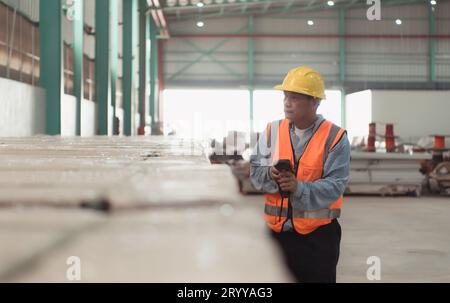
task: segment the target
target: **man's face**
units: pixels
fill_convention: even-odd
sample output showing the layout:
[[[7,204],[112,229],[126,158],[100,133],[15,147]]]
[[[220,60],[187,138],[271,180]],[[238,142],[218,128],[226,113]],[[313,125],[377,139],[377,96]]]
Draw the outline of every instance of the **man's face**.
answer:
[[[285,117],[292,122],[300,121],[304,119],[309,117],[313,117],[316,113],[318,103],[311,97],[303,94],[285,91],[284,92],[284,107]]]

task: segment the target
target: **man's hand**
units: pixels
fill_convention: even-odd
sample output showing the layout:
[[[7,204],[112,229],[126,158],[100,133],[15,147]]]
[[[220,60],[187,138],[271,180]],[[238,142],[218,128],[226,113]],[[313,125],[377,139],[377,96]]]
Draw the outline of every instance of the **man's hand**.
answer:
[[[280,170],[279,172],[273,165],[271,168],[271,174],[272,178],[275,182],[279,183],[279,180],[281,176]]]
[[[295,192],[297,189],[297,182],[298,182],[295,176],[292,172],[279,172],[278,177],[279,175],[278,182],[282,191]]]

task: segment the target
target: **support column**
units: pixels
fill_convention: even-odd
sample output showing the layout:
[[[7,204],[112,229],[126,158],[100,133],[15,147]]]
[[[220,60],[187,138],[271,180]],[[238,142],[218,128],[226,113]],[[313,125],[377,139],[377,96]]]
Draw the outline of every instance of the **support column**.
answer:
[[[248,41],[248,85],[250,101],[249,107],[250,115],[250,134],[254,132],[254,75],[254,38],[249,38]],[[250,15],[248,18],[248,34],[251,35],[254,33],[254,16]]]
[[[108,135],[108,114],[111,95],[110,90],[110,56],[109,47],[110,37],[109,28],[110,24],[109,19],[109,0],[96,0],[95,15],[95,35],[96,39],[95,48],[95,81],[96,101],[98,105],[98,135]]]
[[[139,31],[139,110],[140,118],[138,131],[138,135],[145,135],[146,117],[147,113],[146,112],[148,77],[149,56],[147,44],[147,39],[149,28],[149,24],[148,24],[150,16],[146,12],[148,6],[146,0],[140,0],[139,5],[139,24],[140,22]]]
[[[62,8],[60,0],[47,0],[39,2],[40,24],[39,22],[40,32],[40,86],[45,90],[46,96],[46,134],[51,135],[61,135],[61,98],[63,93],[62,68],[62,48],[61,25]]]
[[[435,82],[436,80],[436,44],[437,42],[435,37],[436,33],[436,25],[435,10],[434,6],[429,3],[428,4],[428,9],[429,31],[429,36],[430,34],[429,41],[429,81]]]
[[[345,95],[346,93],[344,85],[346,80],[346,42],[345,38],[346,30],[346,11],[344,8],[340,8],[339,11],[339,81],[341,84],[341,125],[344,129],[346,126],[346,100]]]
[[[146,91],[145,104],[145,108],[146,120],[147,118],[147,117],[151,117],[151,111],[150,107],[151,101],[151,24],[152,18],[150,14],[147,14],[146,19],[146,42],[145,40],[146,46]],[[152,121],[146,121],[146,124],[151,124]]]
[[[134,65],[133,61],[135,45],[136,45],[135,36],[136,29],[134,20],[137,18],[137,4],[136,0],[123,0],[123,77],[123,99],[124,121],[124,134],[127,136],[131,136],[132,132],[132,119],[134,118],[132,112],[132,106],[133,94],[135,87],[135,82]]]
[[[77,0],[74,2],[75,18],[73,24],[73,51],[74,49],[73,62],[74,72],[73,79],[74,95],[76,99],[77,104],[76,111],[76,135],[81,137],[81,113],[82,101],[84,96],[83,79],[83,66],[84,32],[84,0]]]
[[[110,6],[110,52],[111,56],[110,60],[111,80],[111,105],[113,110],[112,115],[112,121],[108,122],[112,125],[113,132],[112,130],[113,135],[117,135],[118,133],[117,129],[118,127],[116,116],[117,81],[118,77],[118,67],[119,57],[118,48],[118,28],[119,24],[118,17],[118,0],[109,0]]]
[[[154,127],[157,120],[157,112],[156,105],[158,97],[157,78],[158,80],[158,49],[157,32],[157,28],[152,18],[149,25],[150,43],[150,112],[152,127],[152,135],[153,133]]]
[[[346,16],[346,12],[344,8],[340,8],[339,11],[339,37],[340,35],[339,42],[339,81],[340,81],[342,85],[343,83],[346,79],[346,42],[345,38],[346,30],[346,24],[345,20]]]
[[[157,91],[157,101],[156,105],[157,109],[157,117],[158,123],[161,123],[163,119],[164,107],[163,92],[165,88],[164,73],[164,44],[166,40],[158,38],[157,43],[158,50],[157,51],[158,60],[157,67],[158,78],[157,85],[158,90]],[[163,134],[163,127],[161,124],[158,130],[158,134]]]
[[[341,90],[341,126],[342,128],[346,128],[346,91],[344,87],[342,87]]]

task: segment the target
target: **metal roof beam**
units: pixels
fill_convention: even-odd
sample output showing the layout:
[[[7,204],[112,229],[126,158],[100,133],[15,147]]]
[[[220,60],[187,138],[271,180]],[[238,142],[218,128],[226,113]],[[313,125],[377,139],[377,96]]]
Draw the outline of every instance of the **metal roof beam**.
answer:
[[[292,6],[294,4],[295,0],[292,0],[288,2],[284,8],[283,12],[285,13],[289,11],[289,10]]]
[[[246,1],[237,1],[232,3],[228,2],[225,2],[220,4],[214,3],[210,4],[206,4],[202,7],[204,8],[210,8],[233,7],[240,7],[243,5],[254,6],[267,5],[267,3],[274,3],[274,0],[248,0]],[[163,7],[164,12],[172,12],[178,9],[181,10],[193,10],[197,11],[198,9],[197,5],[188,4],[188,5],[183,6],[179,5],[168,7],[170,6],[167,6]],[[277,3],[283,3],[290,2],[290,0],[278,0]]]
[[[272,15],[283,14],[290,13],[288,14],[303,12],[318,11],[324,8],[331,9],[349,8],[349,3],[338,3],[331,7],[328,6],[327,3],[317,3],[309,6],[308,5],[297,6],[299,5],[293,5],[288,12],[285,11],[286,7],[276,8],[271,9],[264,13],[260,11],[252,11],[244,13],[231,10],[227,13],[223,14],[217,13],[208,13],[202,14],[202,18],[206,19],[218,17],[228,17],[248,15]],[[394,6],[399,5],[418,4],[423,3],[423,0],[386,0],[382,2],[384,6]],[[351,8],[364,7],[368,7],[365,1],[364,2],[356,3]],[[187,20],[199,17],[197,14],[183,17],[181,17],[181,20]]]

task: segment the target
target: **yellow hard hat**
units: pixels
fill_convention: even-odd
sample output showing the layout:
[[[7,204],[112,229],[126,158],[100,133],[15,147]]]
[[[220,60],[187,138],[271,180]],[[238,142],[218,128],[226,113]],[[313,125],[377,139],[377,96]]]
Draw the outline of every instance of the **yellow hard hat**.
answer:
[[[283,84],[275,86],[274,89],[278,90],[294,92],[316,97],[314,98],[325,99],[325,87],[324,82],[320,74],[311,68],[302,66],[293,69],[289,71],[283,82]]]

